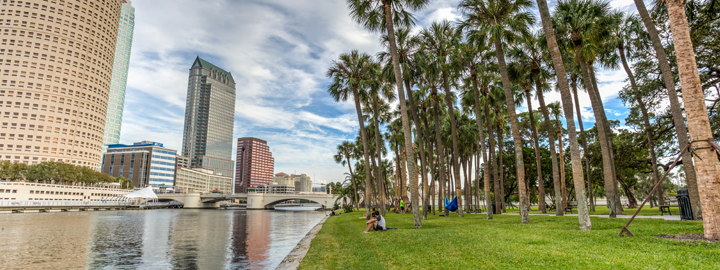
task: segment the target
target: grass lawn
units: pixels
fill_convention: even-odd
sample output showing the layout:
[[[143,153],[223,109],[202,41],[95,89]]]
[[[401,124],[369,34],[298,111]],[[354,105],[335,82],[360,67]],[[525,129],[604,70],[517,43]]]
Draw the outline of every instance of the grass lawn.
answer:
[[[650,208],[648,204],[642,208],[642,209],[638,215],[641,216],[650,216],[661,215],[659,207]],[[590,212],[591,215],[609,215],[609,209],[605,205],[601,206],[595,206],[596,212]],[[680,209],[676,206],[671,206],[670,211],[672,215],[680,215]],[[638,208],[631,209],[623,208],[623,214],[629,215],[633,215]],[[538,210],[538,206],[532,206],[530,213],[533,214],[541,214],[542,212]],[[516,206],[514,209],[507,207],[507,213],[519,213],[519,210]],[[555,214],[555,209],[546,211],[550,214]],[[572,212],[577,215],[577,208],[573,208]]]
[[[702,223],[697,221],[667,221],[656,219],[636,219],[629,228],[634,233],[635,237],[617,237],[618,232],[628,219],[592,218],[593,231],[579,231],[577,217],[530,216],[530,224],[521,224],[519,215],[495,215],[494,220],[487,220],[485,214],[467,214],[463,219],[453,213],[450,217],[429,216],[421,229],[413,229],[412,214],[388,214],[387,226],[400,228],[396,230],[363,234],[365,220],[362,216],[363,212],[353,212],[329,218],[313,241],[307,255],[300,264],[301,269],[503,269],[511,268],[542,269],[720,269],[720,243],[713,244],[680,242],[656,238],[658,234],[702,233]]]

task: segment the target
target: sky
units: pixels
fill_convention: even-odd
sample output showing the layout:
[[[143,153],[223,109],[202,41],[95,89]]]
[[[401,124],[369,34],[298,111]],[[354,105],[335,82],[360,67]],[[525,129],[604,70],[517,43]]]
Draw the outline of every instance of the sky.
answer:
[[[353,102],[335,102],[327,93],[329,82],[326,76],[327,69],[338,56],[354,49],[374,55],[381,50],[379,34],[367,31],[351,20],[345,1],[339,0],[135,0],[135,25],[120,143],[130,143],[146,140],[164,143],[166,148],[181,150],[188,72],[196,55],[232,73],[237,88],[233,145],[239,137],[256,137],[267,141],[275,161],[275,173],[306,173],[317,182],[335,182],[344,180],[348,168],[335,163],[333,159],[338,144],[345,140],[353,140],[358,131],[356,114]],[[625,72],[619,70],[599,70],[596,75],[608,118],[623,122],[629,112],[616,96],[625,84]],[[418,27],[429,26],[433,21],[461,19],[461,15],[457,9],[458,0],[431,0],[428,7],[416,15]],[[585,128],[594,126],[594,117],[587,93],[580,92],[580,104]],[[634,13],[635,7],[632,0],[615,0],[610,3],[615,8]],[[560,101],[560,93],[554,92],[545,95],[546,103]],[[526,107],[518,107],[517,111],[526,111]],[[555,1],[548,2],[552,11]]]

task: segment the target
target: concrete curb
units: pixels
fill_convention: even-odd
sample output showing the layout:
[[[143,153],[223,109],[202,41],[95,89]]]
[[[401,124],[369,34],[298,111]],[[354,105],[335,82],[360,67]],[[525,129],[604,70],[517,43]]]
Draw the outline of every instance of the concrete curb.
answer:
[[[275,269],[278,270],[293,269],[297,269],[299,265],[306,255],[308,251],[312,241],[322,227],[324,223],[328,218],[330,216],[326,216],[306,234],[306,235],[296,246],[283,260]]]

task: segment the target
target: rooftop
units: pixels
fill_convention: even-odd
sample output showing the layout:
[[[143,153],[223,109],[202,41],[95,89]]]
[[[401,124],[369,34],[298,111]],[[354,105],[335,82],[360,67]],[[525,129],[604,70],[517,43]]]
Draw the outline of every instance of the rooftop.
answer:
[[[210,71],[215,70],[228,77],[228,78],[231,82],[235,83],[231,73],[223,69],[218,67],[211,63],[197,56],[195,61],[192,66],[193,67],[201,67],[205,69],[212,70]]]

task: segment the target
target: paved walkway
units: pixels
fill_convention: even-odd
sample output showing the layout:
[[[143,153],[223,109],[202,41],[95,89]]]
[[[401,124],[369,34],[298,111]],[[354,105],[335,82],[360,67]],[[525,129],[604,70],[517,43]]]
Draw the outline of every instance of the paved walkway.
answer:
[[[667,215],[659,216],[661,215],[647,216],[643,216],[639,215],[635,217],[638,218],[647,218],[662,219],[670,221],[681,221],[681,216],[679,215]],[[557,215],[553,214],[529,213],[531,214],[528,215],[534,215],[543,216],[541,215],[550,216],[555,216]],[[628,219],[632,217],[632,215],[617,215],[616,218],[626,218]],[[609,215],[589,215],[592,217],[598,217],[609,218]],[[519,213],[503,213],[503,215],[519,215]],[[579,214],[565,214],[565,216],[576,216]]]

